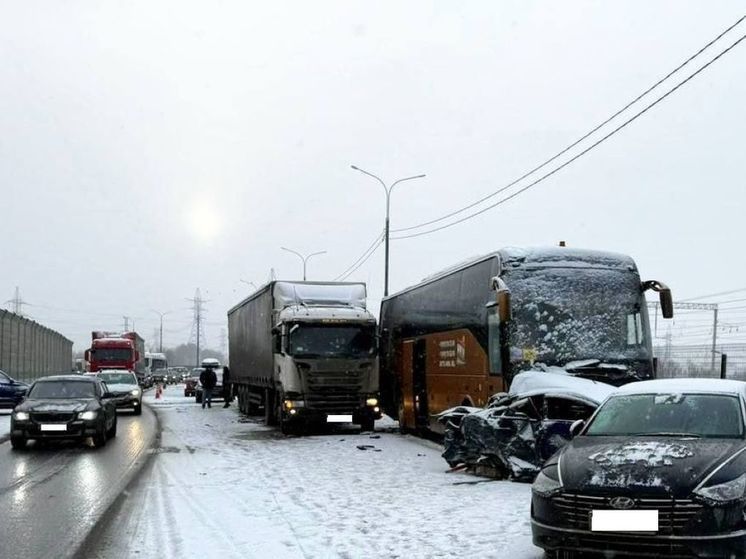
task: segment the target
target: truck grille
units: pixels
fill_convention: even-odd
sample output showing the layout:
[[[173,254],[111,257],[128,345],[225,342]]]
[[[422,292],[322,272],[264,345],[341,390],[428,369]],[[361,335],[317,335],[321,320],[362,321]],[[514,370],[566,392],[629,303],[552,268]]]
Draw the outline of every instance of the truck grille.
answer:
[[[634,510],[659,510],[659,527],[658,534],[665,535],[671,535],[682,534],[687,523],[703,509],[702,505],[689,499],[641,498],[635,500]],[[552,498],[552,502],[559,514],[563,525],[582,530],[590,530],[590,514],[593,509],[600,510],[614,510],[609,504],[610,498],[607,497],[562,493]]]
[[[354,371],[311,371],[307,378],[308,391],[306,395],[306,401],[309,408],[332,412],[351,412],[360,406],[360,402],[363,378],[363,373]]]
[[[32,414],[32,419],[37,422],[42,423],[65,423],[73,420],[75,414],[71,412],[37,412]]]

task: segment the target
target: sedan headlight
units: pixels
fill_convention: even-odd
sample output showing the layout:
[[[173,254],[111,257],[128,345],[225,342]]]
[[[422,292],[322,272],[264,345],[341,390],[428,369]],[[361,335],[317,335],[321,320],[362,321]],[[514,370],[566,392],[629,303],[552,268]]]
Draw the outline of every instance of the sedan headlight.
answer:
[[[135,396],[139,396],[141,392],[140,389],[134,389],[131,391],[131,395]]]
[[[14,418],[17,420],[21,421],[25,421],[29,420],[30,416],[28,412],[19,411],[14,413]]]
[[[285,400],[284,403],[285,408],[290,411],[291,410],[295,408],[300,408],[305,407],[305,401],[303,400]]]
[[[697,489],[693,493],[706,499],[714,501],[720,504],[726,503],[743,499],[746,494],[746,473],[728,482],[712,486]]]
[[[559,480],[557,465],[552,465],[540,471],[532,485],[532,491],[543,497],[548,497],[563,488]]]
[[[84,411],[86,412],[81,412],[79,415],[79,419],[88,421],[93,420],[97,417],[97,412],[95,411]]]
[[[367,398],[366,403],[367,406],[373,407],[378,405],[378,398],[374,397],[369,397],[371,398]]]

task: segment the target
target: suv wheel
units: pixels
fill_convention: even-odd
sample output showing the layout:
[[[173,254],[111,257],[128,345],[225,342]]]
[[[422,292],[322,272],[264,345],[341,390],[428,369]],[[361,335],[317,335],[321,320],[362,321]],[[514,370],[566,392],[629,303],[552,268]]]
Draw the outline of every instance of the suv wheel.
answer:
[[[12,448],[16,450],[25,448],[27,443],[26,437],[20,436],[11,436],[10,440]]]

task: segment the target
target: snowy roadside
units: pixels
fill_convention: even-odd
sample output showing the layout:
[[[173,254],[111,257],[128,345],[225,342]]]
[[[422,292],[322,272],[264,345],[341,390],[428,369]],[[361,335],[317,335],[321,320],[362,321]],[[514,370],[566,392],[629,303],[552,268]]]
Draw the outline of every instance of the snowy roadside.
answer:
[[[483,480],[462,474],[448,474],[437,444],[392,432],[361,435],[351,430],[306,437],[286,437],[256,421],[241,419],[234,406],[223,410],[221,401],[204,411],[190,398],[183,398],[179,386],[169,387],[161,401],[148,394],[145,399],[158,412],[163,430],[160,450],[112,523],[103,534],[92,555],[99,557],[163,556],[204,557],[439,557],[466,556],[538,559],[543,554],[531,544],[529,513],[530,486],[523,484]]]

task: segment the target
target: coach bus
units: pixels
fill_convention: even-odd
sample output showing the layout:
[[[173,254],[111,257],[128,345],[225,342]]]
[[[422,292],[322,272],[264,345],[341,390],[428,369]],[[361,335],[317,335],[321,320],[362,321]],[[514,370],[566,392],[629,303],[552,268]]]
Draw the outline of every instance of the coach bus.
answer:
[[[644,291],[658,291],[663,317],[673,317],[671,291],[659,281],[641,281],[635,262],[630,257],[611,253],[559,247],[536,249],[506,248],[449,269],[382,300],[380,319],[381,397],[384,411],[400,421],[401,429],[442,431],[433,416],[450,407],[461,405],[484,406],[492,394],[507,391],[512,377],[523,370],[561,368],[576,375],[619,385],[635,380],[655,378],[649,321]]]

